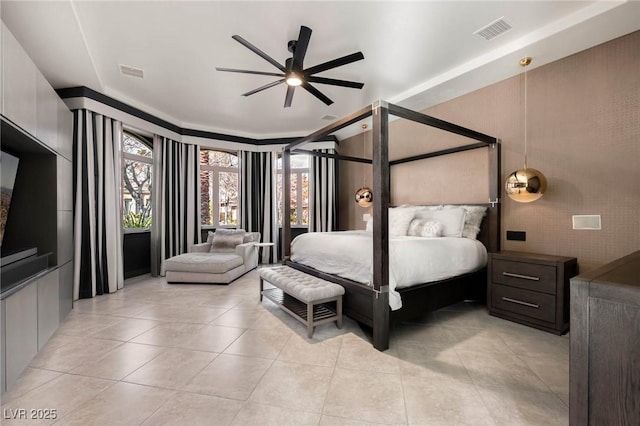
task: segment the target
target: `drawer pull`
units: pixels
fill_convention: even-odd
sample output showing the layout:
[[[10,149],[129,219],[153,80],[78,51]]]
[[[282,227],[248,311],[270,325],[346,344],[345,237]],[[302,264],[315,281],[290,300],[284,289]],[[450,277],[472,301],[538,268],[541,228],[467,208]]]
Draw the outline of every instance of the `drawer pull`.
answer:
[[[535,281],[539,281],[541,279],[538,277],[525,275],[507,272],[503,272],[501,273],[505,276],[511,277],[518,278]]]
[[[510,298],[506,297],[502,297],[503,302],[504,301],[522,305],[538,309],[539,307],[539,305]]]

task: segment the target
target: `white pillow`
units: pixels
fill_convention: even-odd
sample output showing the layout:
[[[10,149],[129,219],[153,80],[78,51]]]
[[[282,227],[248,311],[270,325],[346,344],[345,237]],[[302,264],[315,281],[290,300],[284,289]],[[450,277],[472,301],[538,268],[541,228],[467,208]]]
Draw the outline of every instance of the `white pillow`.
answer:
[[[410,208],[389,208],[388,220],[389,224],[389,237],[393,237],[406,236],[410,224],[418,208],[412,207]],[[365,231],[369,232],[373,232],[373,219],[369,219],[367,222]]]
[[[416,209],[412,208],[390,208],[389,211],[388,222],[389,220],[389,237],[406,236],[408,231],[409,226],[415,215]]]
[[[441,222],[423,219],[413,219],[410,224],[408,231],[408,236],[427,237],[438,237],[442,236],[443,226]]]
[[[462,233],[462,237],[473,239],[475,240],[480,230],[480,226],[487,210],[487,206],[463,205],[458,206],[452,205],[445,205],[443,209],[460,208],[465,209],[466,213],[464,227]]]
[[[465,209],[458,207],[447,208],[449,209],[437,210],[420,210],[415,215],[416,218],[439,222],[443,225],[442,236],[447,237],[461,237],[464,226],[466,213]]]
[[[243,243],[245,232],[244,230],[226,229],[217,229],[213,235],[212,244],[211,242],[210,252],[234,252],[236,246]]]

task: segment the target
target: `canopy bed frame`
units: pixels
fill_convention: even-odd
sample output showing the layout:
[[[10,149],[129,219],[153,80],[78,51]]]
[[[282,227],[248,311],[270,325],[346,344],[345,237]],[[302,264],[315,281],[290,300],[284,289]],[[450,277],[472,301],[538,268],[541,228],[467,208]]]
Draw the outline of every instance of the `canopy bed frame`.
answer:
[[[373,206],[373,215],[376,219],[373,223],[373,273],[371,286],[328,274],[290,260],[291,250],[291,227],[289,221],[283,220],[282,243],[283,262],[288,265],[304,272],[342,285],[345,289],[343,312],[352,318],[372,328],[373,334],[373,346],[380,351],[388,349],[390,322],[405,320],[473,297],[482,299],[486,298],[486,269],[449,279],[421,284],[397,290],[401,293],[403,307],[393,312],[389,306],[389,246],[388,209],[390,205],[390,168],[399,164],[476,149],[489,149],[489,196],[487,214],[484,219],[478,239],[484,244],[488,252],[498,251],[500,242],[500,147],[498,139],[466,128],[380,100],[366,107],[284,147],[283,152],[283,170],[284,196],[283,217],[290,217],[290,157],[293,152],[303,152],[312,155],[340,160],[372,164],[374,201]],[[389,161],[389,119],[391,115],[472,139],[473,143],[405,158]],[[368,117],[372,117],[372,131],[373,153],[372,159],[353,157],[303,150],[302,145],[319,140],[339,130]],[[475,294],[469,292],[476,288]]]

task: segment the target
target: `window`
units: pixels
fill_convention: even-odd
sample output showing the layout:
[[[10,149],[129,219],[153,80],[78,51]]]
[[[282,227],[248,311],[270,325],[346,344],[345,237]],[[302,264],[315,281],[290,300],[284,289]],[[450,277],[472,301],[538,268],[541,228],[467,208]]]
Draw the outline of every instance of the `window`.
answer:
[[[128,229],[147,229],[151,227],[152,221],[152,166],[153,162],[152,149],[144,139],[127,132],[123,132],[122,145],[122,162],[123,166],[122,183],[123,228]]]
[[[291,155],[291,172],[290,219],[291,226],[307,227],[309,223],[309,155]],[[278,212],[278,224],[282,226],[283,204],[283,181],[282,158],[279,158],[277,165],[277,190]]]
[[[238,196],[239,192],[238,167],[238,158],[236,154],[219,151],[201,149],[200,154],[201,212],[201,224],[205,226],[222,227],[235,227],[238,223]]]

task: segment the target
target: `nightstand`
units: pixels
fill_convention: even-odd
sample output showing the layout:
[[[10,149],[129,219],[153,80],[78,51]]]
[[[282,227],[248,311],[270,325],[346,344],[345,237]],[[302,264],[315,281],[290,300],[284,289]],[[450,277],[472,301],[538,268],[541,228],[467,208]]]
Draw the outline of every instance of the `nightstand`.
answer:
[[[569,280],[577,274],[577,258],[507,251],[489,253],[488,270],[487,305],[491,315],[561,335],[567,332],[569,328]]]

